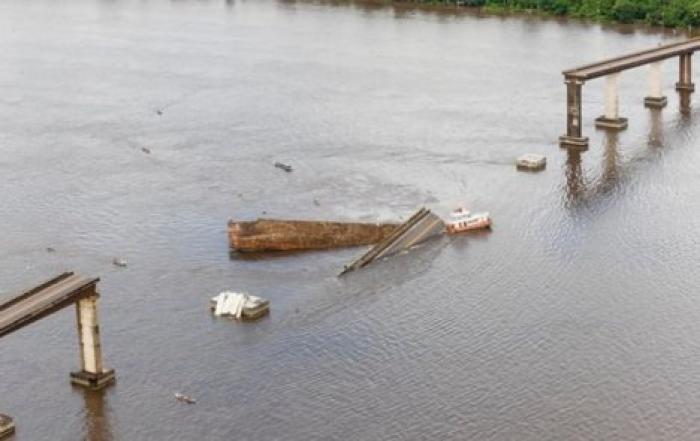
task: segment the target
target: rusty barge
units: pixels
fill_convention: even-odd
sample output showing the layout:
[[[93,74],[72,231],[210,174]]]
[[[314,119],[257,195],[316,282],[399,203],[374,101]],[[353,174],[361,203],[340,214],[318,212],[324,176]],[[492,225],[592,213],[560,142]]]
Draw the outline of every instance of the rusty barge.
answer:
[[[400,225],[393,223],[369,223],[267,219],[260,219],[253,221],[228,221],[228,234],[230,249],[241,252],[284,251],[326,249],[374,244],[381,241],[390,235]]]

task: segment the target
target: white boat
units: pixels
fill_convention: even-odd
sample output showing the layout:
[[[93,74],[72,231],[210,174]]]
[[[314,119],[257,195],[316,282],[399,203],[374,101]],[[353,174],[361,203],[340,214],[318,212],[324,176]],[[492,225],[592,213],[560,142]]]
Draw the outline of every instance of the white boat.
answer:
[[[490,228],[491,224],[491,219],[488,212],[484,212],[471,214],[471,213],[462,209],[458,209],[462,214],[457,215],[457,210],[453,211],[453,219],[445,225],[449,234],[455,234],[467,231]]]

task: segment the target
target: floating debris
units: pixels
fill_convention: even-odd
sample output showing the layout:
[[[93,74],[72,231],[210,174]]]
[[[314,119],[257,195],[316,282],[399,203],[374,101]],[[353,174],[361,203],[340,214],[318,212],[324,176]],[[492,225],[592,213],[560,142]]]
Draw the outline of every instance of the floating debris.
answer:
[[[452,212],[450,221],[447,222],[446,229],[449,234],[455,234],[475,230],[490,228],[491,224],[491,219],[488,212],[476,213],[473,214],[461,206]]]
[[[364,254],[359,258],[349,265],[345,266],[340,275],[359,269],[374,261],[397,253],[403,250],[411,248],[417,244],[444,232],[445,224],[442,219],[425,208],[421,208],[404,223],[397,228],[389,235]]]
[[[269,312],[269,301],[260,297],[254,296],[244,293],[238,293],[229,291],[225,291],[212,298],[210,302],[210,308],[213,309],[216,316],[230,316],[239,319],[247,319],[252,320],[261,317]]]
[[[544,169],[546,166],[546,158],[544,155],[536,154],[526,154],[517,158],[516,163],[516,168],[520,170],[537,171]]]
[[[367,245],[376,243],[387,237],[397,228],[399,224],[359,223],[323,221],[279,220],[274,219],[259,219],[255,221],[245,221],[239,222],[231,220],[228,224],[228,233],[230,248],[237,251],[249,252],[260,251],[283,251],[337,248],[341,247]]]
[[[142,150],[141,151],[147,154],[151,154],[151,150],[148,148],[144,147],[140,149]]]
[[[175,398],[179,401],[189,404],[195,404],[197,400],[187,395],[180,393],[175,393]]]
[[[15,426],[12,418],[4,414],[0,414],[0,438],[4,438],[11,435],[15,432]]]
[[[286,172],[292,172],[293,170],[292,166],[279,162],[275,162],[274,165],[275,167],[283,170]]]
[[[120,258],[114,258],[112,262],[115,266],[120,267],[126,267],[128,266],[128,262],[124,259]]]

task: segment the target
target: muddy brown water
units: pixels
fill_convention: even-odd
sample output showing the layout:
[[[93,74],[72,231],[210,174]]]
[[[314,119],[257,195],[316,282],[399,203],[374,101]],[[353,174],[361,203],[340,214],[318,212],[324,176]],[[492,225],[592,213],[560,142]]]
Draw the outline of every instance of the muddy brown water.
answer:
[[[286,1],[4,1],[0,5],[0,298],[68,269],[100,277],[102,333],[106,362],[117,370],[118,383],[101,395],[70,387],[67,374],[78,366],[74,311],[64,311],[0,340],[0,412],[12,415],[18,424],[17,440],[387,440],[392,439],[509,440],[696,440],[700,432],[700,310],[699,283],[700,179],[699,114],[681,115],[672,86],[677,74],[676,60],[664,64],[669,105],[662,113],[645,111],[646,67],[621,75],[621,113],[631,121],[628,131],[609,137],[591,126],[602,110],[602,80],[584,86],[584,132],[591,137],[590,151],[578,156],[559,149],[555,141],[565,128],[562,69],[682,37],[677,35],[526,17],[481,17],[474,14]],[[289,217],[379,221],[404,219],[422,205],[445,211],[457,203],[493,213],[492,233],[439,239],[339,280],[335,274],[365,249],[242,257],[229,255],[225,231],[228,218]],[[271,299],[272,315],[259,322],[242,324],[211,318],[207,299],[224,289],[246,290]],[[548,168],[540,174],[516,173],[513,158],[527,152],[546,153]],[[192,395],[198,404],[185,405],[173,399],[175,391]],[[276,160],[294,166],[292,174],[274,168]],[[113,266],[114,257],[128,259],[128,268]]]

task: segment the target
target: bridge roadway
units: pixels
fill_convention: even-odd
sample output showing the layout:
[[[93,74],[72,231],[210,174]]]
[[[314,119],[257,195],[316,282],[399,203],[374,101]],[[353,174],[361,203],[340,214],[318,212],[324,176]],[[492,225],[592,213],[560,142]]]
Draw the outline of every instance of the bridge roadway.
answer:
[[[20,329],[44,317],[73,304],[82,298],[96,295],[96,285],[100,278],[88,278],[77,275],[71,272],[66,272],[34,288],[8,300],[0,303],[0,337]]]
[[[565,77],[584,81],[618,72],[643,65],[686,54],[691,54],[697,50],[700,50],[700,38],[693,39],[661,46],[613,58],[563,71]]]

